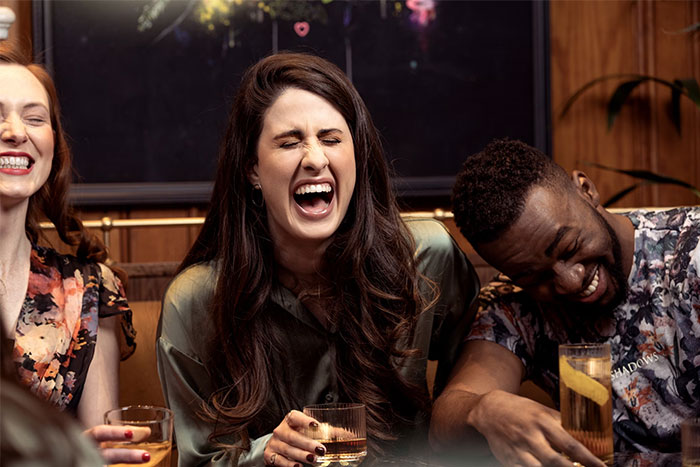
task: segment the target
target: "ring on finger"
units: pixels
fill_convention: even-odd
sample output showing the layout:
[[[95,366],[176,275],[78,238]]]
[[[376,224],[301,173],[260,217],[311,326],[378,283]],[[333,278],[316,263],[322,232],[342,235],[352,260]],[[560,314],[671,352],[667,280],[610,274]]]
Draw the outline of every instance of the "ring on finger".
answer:
[[[276,456],[277,458],[277,453],[273,453],[270,457],[270,464],[271,466],[275,466]]]

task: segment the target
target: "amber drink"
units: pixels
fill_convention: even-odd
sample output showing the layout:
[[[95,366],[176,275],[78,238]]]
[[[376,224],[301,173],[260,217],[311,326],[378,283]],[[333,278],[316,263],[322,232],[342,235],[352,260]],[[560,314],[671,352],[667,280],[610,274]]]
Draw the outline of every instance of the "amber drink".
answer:
[[[322,443],[326,449],[325,455],[316,457],[315,466],[325,467],[346,466],[351,467],[359,465],[367,454],[365,405],[360,404],[335,403],[312,405],[304,407],[304,413],[318,421],[318,426],[306,429],[306,435]]]
[[[560,392],[560,404],[562,425],[567,432],[584,445],[595,455],[608,465],[613,465],[612,402],[610,344],[573,344],[559,346]]]
[[[132,440],[120,442],[103,442],[100,447],[105,448],[136,449],[147,451],[150,455],[150,461],[138,465],[149,467],[170,467],[170,457],[172,445],[173,412],[166,408],[151,406],[129,406],[108,411],[105,415],[105,424],[122,425],[134,427]],[[111,464],[111,467],[126,467],[134,464]]]

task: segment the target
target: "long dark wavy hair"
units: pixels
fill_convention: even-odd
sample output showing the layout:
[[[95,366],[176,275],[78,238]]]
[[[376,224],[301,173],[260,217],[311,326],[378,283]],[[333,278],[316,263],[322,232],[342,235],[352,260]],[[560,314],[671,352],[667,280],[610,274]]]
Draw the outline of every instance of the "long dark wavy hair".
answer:
[[[328,320],[338,330],[336,360],[340,390],[349,401],[365,403],[367,410],[367,430],[372,448],[381,450],[384,442],[396,439],[402,423],[417,409],[429,410],[429,402],[423,390],[400,376],[396,363],[418,351],[404,348],[413,335],[418,315],[431,304],[435,297],[422,297],[419,291],[421,281],[427,281],[427,290],[436,291],[433,283],[418,273],[413,255],[415,246],[400,216],[378,133],[360,96],[342,71],[326,60],[307,54],[281,53],[263,59],[248,69],[236,94],[221,147],[211,206],[202,230],[179,270],[199,262],[216,260],[219,278],[209,312],[212,330],[207,364],[215,389],[203,416],[221,427],[209,436],[212,441],[222,435],[235,434],[242,436],[244,449],[248,440],[247,429],[271,397],[289,401],[275,393],[286,389],[274,383],[270,371],[270,348],[279,348],[278,341],[270,332],[269,308],[273,286],[279,281],[264,208],[257,208],[248,175],[257,159],[257,145],[266,111],[285,89],[296,88],[316,94],[331,103],[345,118],[353,138],[356,166],[356,183],[347,213],[324,255],[324,276],[323,298],[327,304]],[[399,401],[411,401],[403,406]]]
[[[49,177],[40,189],[30,197],[25,224],[25,230],[29,240],[36,244],[40,235],[39,223],[44,217],[53,223],[61,240],[68,245],[75,248],[76,257],[105,263],[108,259],[108,254],[103,242],[86,230],[68,202],[68,192],[72,175],[71,153],[61,121],[60,106],[55,85],[52,78],[42,66],[33,63],[28,54],[19,47],[9,41],[0,41],[0,64],[13,64],[25,67],[36,77],[43,86],[48,96],[51,125],[54,132],[54,153]],[[126,275],[117,268],[111,267],[124,283]]]

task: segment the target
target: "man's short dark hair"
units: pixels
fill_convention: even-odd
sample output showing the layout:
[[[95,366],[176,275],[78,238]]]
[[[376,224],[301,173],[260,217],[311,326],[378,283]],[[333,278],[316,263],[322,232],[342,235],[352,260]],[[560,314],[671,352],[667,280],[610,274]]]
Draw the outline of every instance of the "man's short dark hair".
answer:
[[[456,223],[465,237],[473,244],[486,243],[497,239],[518,220],[524,208],[525,201],[531,189],[536,186],[547,186],[561,189],[568,186],[569,179],[565,171],[539,150],[517,140],[499,139],[491,142],[480,152],[468,157],[458,175],[453,190],[453,210]]]

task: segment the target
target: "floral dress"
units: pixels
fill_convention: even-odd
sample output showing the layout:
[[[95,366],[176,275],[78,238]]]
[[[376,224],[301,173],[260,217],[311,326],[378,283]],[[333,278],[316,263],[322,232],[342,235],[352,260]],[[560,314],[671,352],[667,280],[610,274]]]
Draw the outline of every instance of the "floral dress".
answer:
[[[84,260],[68,255],[62,255],[51,249],[32,245],[30,270],[27,293],[16,324],[14,339],[13,358],[17,366],[21,383],[30,388],[36,395],[63,410],[75,412],[80,399],[96,344],[99,318],[121,314],[122,340],[122,358],[128,357],[135,348],[131,311],[126,300],[121,282],[110,269],[102,264]]]

